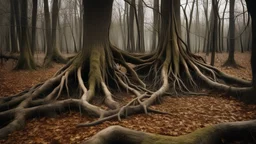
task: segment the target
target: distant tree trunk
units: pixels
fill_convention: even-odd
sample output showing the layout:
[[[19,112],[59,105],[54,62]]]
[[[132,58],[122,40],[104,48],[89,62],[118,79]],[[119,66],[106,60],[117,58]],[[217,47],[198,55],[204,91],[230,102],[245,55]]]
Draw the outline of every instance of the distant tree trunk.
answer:
[[[135,0],[131,0],[131,3],[129,13],[129,34],[130,46],[129,51],[131,52],[135,52],[135,43],[134,30],[134,26],[135,12],[134,13],[135,9],[132,7],[135,6]]]
[[[44,7],[45,15],[47,38],[47,52],[44,61],[44,65],[47,66],[51,65],[51,62],[54,61],[60,63],[64,63],[67,61],[61,55],[59,50],[57,47],[56,43],[57,43],[56,39],[57,29],[57,25],[59,9],[59,5],[58,0],[53,0],[52,13],[52,26],[51,28],[50,21],[50,16],[49,11],[48,0],[44,0]]]
[[[229,21],[229,55],[227,60],[224,64],[223,66],[228,66],[237,67],[237,65],[234,58],[235,46],[235,19],[234,14],[235,0],[230,0],[230,6]]]
[[[39,0],[35,0],[31,1],[33,2],[32,19],[32,38],[31,47],[32,55],[34,55],[36,44],[36,29],[37,15],[38,1]]]
[[[209,33],[209,28],[208,13],[208,0],[206,0],[206,3],[205,1],[203,5],[204,9],[205,19],[206,24],[205,37],[203,49],[203,52],[207,53],[205,54],[208,55],[209,51],[208,53],[209,45],[208,47],[209,37],[208,36],[210,32]]]
[[[63,33],[66,47],[66,52],[68,55],[69,51],[69,48],[67,40],[66,32],[66,28],[64,26],[64,29]],[[68,23],[67,22],[67,16],[65,13],[64,18],[64,24]]]
[[[21,27],[21,39],[20,52],[20,56],[17,64],[15,68],[16,70],[23,69],[34,69],[36,68],[33,57],[31,52],[28,33],[28,27],[27,10],[28,5],[27,4],[27,0],[21,0]]]
[[[122,16],[121,9],[122,8],[118,7],[119,17],[120,29],[122,37],[122,48],[126,47],[126,35],[125,34],[126,24],[125,21],[126,23],[125,19],[126,21],[125,15],[125,13],[123,18]],[[126,10],[123,11],[126,12]]]
[[[196,2],[196,26],[195,24],[196,29],[195,27],[197,33],[198,33],[199,36],[201,33],[200,27],[199,12],[199,4],[197,0]],[[197,54],[200,50],[200,37],[196,36],[195,39],[196,43],[195,47],[195,51]]]
[[[213,20],[212,18],[213,22],[213,27],[211,37],[211,48],[212,52],[211,59],[211,65],[214,66],[215,58],[216,49],[217,45],[217,32],[218,16],[218,9],[217,0],[212,0],[212,4]]]
[[[47,51],[46,55],[48,56],[51,55],[52,48],[51,45],[52,47],[51,43],[52,45],[51,31],[50,16],[49,9],[48,0],[44,0],[44,11],[45,25],[46,31],[47,47]]]
[[[18,52],[17,38],[15,28],[15,5],[14,7],[15,3],[16,5],[15,0],[10,0],[10,7],[11,11],[10,20],[10,29],[11,45],[11,52],[16,53]]]
[[[138,50],[136,51],[143,53],[145,52],[145,48],[144,35],[144,15],[143,2],[140,0],[138,3],[138,16],[139,24],[138,28],[139,26],[139,32],[138,30],[139,35],[137,39],[138,39],[137,43],[138,47],[137,45]],[[140,35],[140,39],[139,37]]]
[[[20,0],[16,0],[12,1],[14,2],[15,18],[16,25],[17,37],[19,41],[18,40],[19,47],[21,44],[21,39],[20,41],[21,37],[21,27],[20,22],[21,24],[20,8]]]
[[[222,47],[221,51],[224,51],[224,24],[225,20],[224,19],[226,11],[227,6],[228,4],[228,0],[226,0],[226,1],[223,13],[222,18],[223,18],[222,23],[222,28],[221,32],[222,36],[221,34],[222,38],[221,43],[221,49]]]
[[[191,42],[190,44],[191,41],[190,34],[192,22],[194,9],[195,1],[196,0],[193,0],[192,5],[191,11],[190,14],[190,18],[189,23],[187,29],[187,45],[189,50],[191,51]]]
[[[152,41],[152,50],[155,50],[157,46],[158,36],[159,38],[158,34],[159,36],[159,22],[160,18],[159,13],[159,0],[154,0],[154,4],[153,8],[154,6],[153,15],[153,26]]]

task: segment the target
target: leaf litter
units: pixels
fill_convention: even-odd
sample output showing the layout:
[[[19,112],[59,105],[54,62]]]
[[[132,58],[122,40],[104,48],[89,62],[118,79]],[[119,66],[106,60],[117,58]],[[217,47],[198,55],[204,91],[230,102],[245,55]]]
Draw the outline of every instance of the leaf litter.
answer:
[[[86,115],[82,115],[78,112],[69,111],[60,115],[50,118],[45,117],[28,120],[24,129],[11,133],[8,138],[0,141],[0,143],[5,143],[10,144],[14,143],[19,144],[29,143],[38,144],[44,144],[49,143],[53,144],[64,143],[79,143],[90,138],[92,136],[101,130],[112,125],[120,125],[135,130],[172,136],[176,136],[190,133],[199,128],[202,128],[206,126],[220,123],[256,119],[256,105],[251,105],[245,104],[233,98],[224,96],[215,92],[205,96],[195,96],[163,97],[163,103],[161,104],[151,106],[152,109],[164,111],[170,113],[170,115],[164,114],[152,114],[154,113],[134,115],[124,119],[120,122],[117,120],[108,121],[98,125],[89,127],[76,128],[76,124],[96,120],[96,118]],[[62,65],[57,64],[53,67],[48,69],[40,69],[37,71],[11,71],[11,67],[6,64],[1,66],[0,71],[0,96],[3,97],[17,93],[51,77]],[[250,79],[251,77],[249,58],[250,53],[236,53],[236,57],[237,63],[245,67],[238,69],[223,67],[220,66],[225,62],[228,54],[217,54],[216,59],[216,66],[225,72],[238,77],[246,79]],[[131,97],[125,95],[123,101],[128,101]]]

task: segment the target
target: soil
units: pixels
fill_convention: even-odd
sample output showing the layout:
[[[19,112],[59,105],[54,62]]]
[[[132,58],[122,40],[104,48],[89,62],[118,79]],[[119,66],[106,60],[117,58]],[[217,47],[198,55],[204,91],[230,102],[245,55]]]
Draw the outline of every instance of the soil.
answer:
[[[256,105],[248,105],[221,93],[216,92],[202,96],[189,96],[169,97],[167,96],[163,98],[162,104],[152,106],[151,108],[171,113],[170,115],[164,114],[144,114],[134,115],[122,120],[123,121],[114,120],[105,122],[96,126],[76,128],[77,124],[96,120],[96,118],[85,115],[81,115],[79,112],[69,111],[51,118],[41,117],[28,120],[24,129],[12,133],[5,139],[0,141],[0,143],[14,144],[27,144],[31,143],[36,144],[53,143],[51,144],[62,143],[79,143],[89,138],[101,130],[112,125],[119,125],[136,130],[153,133],[175,136],[186,134],[192,132],[197,129],[209,125],[226,122],[256,119]],[[44,81],[51,77],[62,65],[56,63],[53,67],[46,69],[39,69],[36,71],[11,71],[15,64],[15,62],[9,61],[0,66],[0,97],[9,96],[27,89],[36,84]],[[249,80],[251,79],[250,62],[249,64],[250,53],[236,53],[235,57],[238,64],[244,67],[237,69],[229,67],[221,67],[227,58],[227,53],[221,54],[217,53],[215,65],[225,72],[234,76]],[[205,54],[201,54],[209,63],[209,57],[205,57]],[[125,99],[131,99],[126,93]]]

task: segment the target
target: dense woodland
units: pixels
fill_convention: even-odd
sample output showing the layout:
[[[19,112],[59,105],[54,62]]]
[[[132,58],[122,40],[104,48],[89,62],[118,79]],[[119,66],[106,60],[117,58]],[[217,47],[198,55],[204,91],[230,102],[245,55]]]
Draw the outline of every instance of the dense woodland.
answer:
[[[14,61],[13,71],[23,70],[28,71],[36,71],[42,68],[46,69],[52,67],[56,62],[64,65],[49,79],[17,94],[0,98],[0,138],[7,138],[9,134],[24,127],[27,120],[37,117],[45,117],[56,114],[60,115],[69,110],[99,118],[88,123],[77,123],[77,127],[88,127],[98,125],[107,121],[124,119],[135,114],[147,113],[169,114],[166,112],[153,109],[151,105],[160,104],[164,100],[162,96],[199,96],[203,94],[203,89],[213,90],[234,97],[240,101],[255,103],[256,87],[256,39],[255,13],[253,9],[256,1],[249,0],[103,0],[0,0],[0,59],[2,64],[9,60]],[[113,143],[199,143],[207,144],[240,141],[255,143],[256,129],[256,120],[222,123],[202,128],[185,136],[174,137],[136,131],[118,126],[111,126],[103,130],[84,143],[94,144]],[[216,53],[228,53],[228,58],[222,66],[241,69],[245,67],[236,63],[235,52],[251,52],[251,70],[252,76],[251,81],[229,75],[215,67]],[[119,101],[118,93],[127,93],[131,99],[124,104]],[[39,55],[44,55],[41,63],[35,58]],[[210,56],[210,61],[206,61],[205,57],[197,53],[202,53],[206,56]],[[103,102],[99,105],[93,102],[98,100]]]

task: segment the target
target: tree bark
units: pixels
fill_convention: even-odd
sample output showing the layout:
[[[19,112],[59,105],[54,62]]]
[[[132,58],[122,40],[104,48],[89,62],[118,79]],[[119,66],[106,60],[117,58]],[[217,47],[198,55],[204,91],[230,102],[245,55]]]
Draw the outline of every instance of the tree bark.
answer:
[[[10,20],[10,29],[11,45],[11,52],[16,53],[18,52],[18,48],[17,41],[18,37],[16,36],[15,23],[15,5],[14,7],[15,3],[16,5],[15,0],[10,0],[10,7],[11,11]]]
[[[159,0],[154,0],[154,4],[153,9],[154,7],[153,12],[153,26],[152,41],[152,48],[150,49],[155,50],[156,50],[157,46],[157,43],[159,39],[159,22],[160,18],[159,13]]]
[[[235,0],[230,0],[230,4],[229,21],[229,48],[230,46],[229,51],[229,55],[227,60],[224,64],[223,66],[229,66],[236,67],[238,66],[235,61],[234,55],[235,51],[235,18],[234,14]]]
[[[32,36],[31,47],[32,55],[34,55],[36,48],[36,33],[37,19],[37,14],[38,4],[38,0],[34,0],[31,2],[33,2],[32,17]]]
[[[251,54],[251,62],[252,74],[253,76],[252,81],[254,89],[256,89],[256,47],[255,49],[256,45],[256,13],[254,9],[256,7],[254,7],[256,3],[254,0],[246,0],[247,6],[248,11],[251,16],[252,22],[252,37]]]
[[[130,46],[128,50],[130,51],[128,52],[135,52],[136,48],[135,47],[135,42],[134,31],[134,27],[135,11],[134,7],[135,5],[135,0],[131,0],[131,3],[129,11],[129,22],[128,20],[129,24],[129,40]]]
[[[58,48],[57,47],[56,43],[57,25],[59,9],[59,5],[58,0],[53,0],[52,13],[52,23],[51,25],[50,19],[50,15],[49,11],[48,0],[44,0],[44,4],[45,20],[46,29],[47,41],[47,52],[44,61],[44,66],[50,66],[53,60],[54,61],[58,63],[66,63],[67,61],[66,59],[62,57]]]
[[[27,4],[27,0],[22,0],[20,4],[21,4],[21,35],[20,55],[18,62],[15,68],[16,70],[23,69],[35,69],[36,67],[31,51],[30,46],[30,44],[28,32],[28,25],[27,10],[28,5]]]
[[[217,45],[217,32],[218,16],[218,9],[217,0],[212,0],[212,4],[213,20],[212,18],[213,22],[213,26],[211,38],[211,48],[212,52],[211,59],[211,65],[214,66],[215,58],[216,49]]]
[[[137,39],[137,49],[138,49],[137,51],[141,53],[144,53],[145,52],[145,48],[144,33],[144,12],[143,3],[144,2],[140,1],[138,3],[138,13],[139,27],[138,25],[139,29],[138,33],[140,33]],[[140,35],[140,39],[139,37]]]

